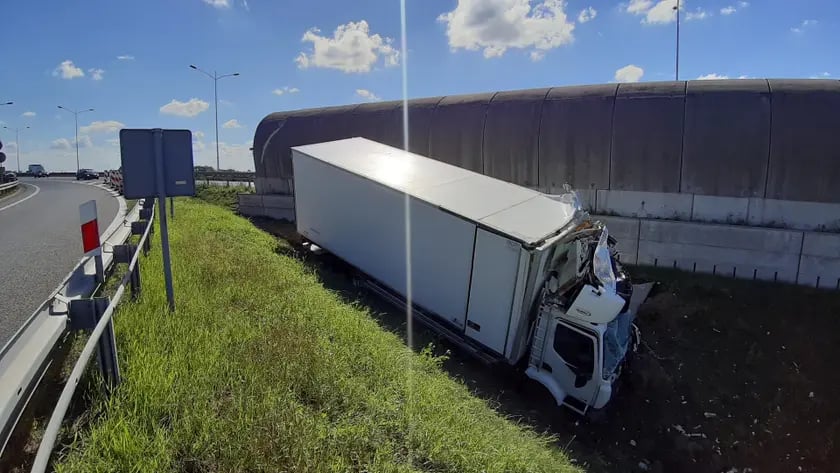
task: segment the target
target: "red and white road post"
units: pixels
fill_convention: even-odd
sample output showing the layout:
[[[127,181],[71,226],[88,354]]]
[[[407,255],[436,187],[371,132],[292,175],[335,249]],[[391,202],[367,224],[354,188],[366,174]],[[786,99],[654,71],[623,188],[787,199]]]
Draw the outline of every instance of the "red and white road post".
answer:
[[[104,270],[98,224],[96,200],[91,200],[80,205],[80,216],[81,230],[83,249],[85,256],[93,256],[95,264],[97,281],[101,283],[104,282]]]

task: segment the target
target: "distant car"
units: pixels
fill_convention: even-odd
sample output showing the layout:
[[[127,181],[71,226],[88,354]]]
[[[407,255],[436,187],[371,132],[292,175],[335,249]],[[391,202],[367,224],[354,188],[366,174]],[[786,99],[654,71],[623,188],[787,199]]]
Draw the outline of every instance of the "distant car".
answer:
[[[91,169],[79,169],[76,174],[76,180],[85,180],[98,179],[99,177],[98,173]]]
[[[17,180],[17,176],[14,172],[8,171],[3,174],[2,178],[2,182],[6,183],[15,181]]]

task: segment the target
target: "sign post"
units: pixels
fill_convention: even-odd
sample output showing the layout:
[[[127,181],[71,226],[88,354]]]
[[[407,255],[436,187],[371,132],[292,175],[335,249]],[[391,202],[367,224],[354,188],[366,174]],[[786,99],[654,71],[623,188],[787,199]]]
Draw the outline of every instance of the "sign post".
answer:
[[[166,197],[195,195],[195,189],[191,132],[187,130],[166,130],[158,129],[124,129],[120,131],[121,158],[124,183],[124,194],[126,198],[158,198],[161,236],[161,242],[167,298],[170,311],[175,311],[175,305],[169,244],[166,205]],[[170,207],[174,208],[170,199]]]
[[[154,146],[155,150],[154,154],[156,174],[156,185],[160,207],[160,220],[162,248],[162,252],[166,292],[170,311],[175,311],[174,292],[172,280],[172,274],[169,247],[168,230],[166,210],[166,199],[164,161],[163,138],[163,130],[159,129],[154,129]]]

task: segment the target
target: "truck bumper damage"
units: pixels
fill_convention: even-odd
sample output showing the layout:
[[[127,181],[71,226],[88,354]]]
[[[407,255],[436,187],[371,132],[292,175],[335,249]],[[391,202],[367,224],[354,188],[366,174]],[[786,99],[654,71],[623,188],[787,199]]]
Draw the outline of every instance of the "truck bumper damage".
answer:
[[[597,222],[588,222],[560,243],[562,250],[553,259],[546,282],[538,299],[531,351],[526,375],[546,387],[559,405],[564,405],[583,414],[588,408],[603,408],[612,396],[613,384],[618,378],[627,354],[638,342],[638,331],[634,323],[637,310],[650,291],[652,284],[632,285],[629,277],[621,265],[614,241],[609,235],[606,227]]]

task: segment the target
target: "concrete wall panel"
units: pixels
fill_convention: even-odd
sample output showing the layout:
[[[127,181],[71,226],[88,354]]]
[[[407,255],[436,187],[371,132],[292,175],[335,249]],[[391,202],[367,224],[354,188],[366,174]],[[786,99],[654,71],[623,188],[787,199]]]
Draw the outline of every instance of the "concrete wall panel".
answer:
[[[689,220],[692,213],[693,195],[687,194],[630,191],[598,190],[596,201],[596,212],[600,214],[633,217],[661,219]]]
[[[683,270],[710,273],[729,277],[765,279],[792,282],[796,282],[799,256],[795,254],[777,253],[755,249],[745,249],[725,247],[715,247],[677,242],[660,242],[641,239],[639,243],[638,256],[638,264],[674,268]]]
[[[483,148],[483,170],[484,174],[527,187],[535,188],[539,185],[538,172],[539,134],[541,113],[544,100],[550,89],[534,89],[530,90],[498,93],[489,104],[484,131]]]
[[[681,185],[680,192],[721,196],[746,197],[760,197],[764,195],[765,189],[767,158],[769,152],[771,115],[769,87],[766,80],[740,80],[736,81],[691,81],[687,82]]]
[[[751,225],[759,226],[780,227],[833,232],[840,232],[840,203],[811,202],[750,198],[749,202],[747,223]]]
[[[655,191],[660,192],[679,192],[680,164],[685,103],[685,82],[643,83],[620,84],[617,93],[613,128],[610,188],[616,190]]]
[[[488,105],[494,93],[444,97],[438,104],[434,112],[430,129],[429,144],[429,156],[438,160],[477,172],[483,172],[483,135]]]
[[[829,202],[840,202],[840,192],[836,189],[840,178],[840,92],[840,81],[832,80],[792,81],[770,80],[773,120],[769,172],[766,197],[772,199]]]
[[[617,84],[552,88],[543,105],[539,137],[539,187],[549,192],[559,192],[566,182],[576,189],[605,189],[609,187],[609,166],[613,113]]]

